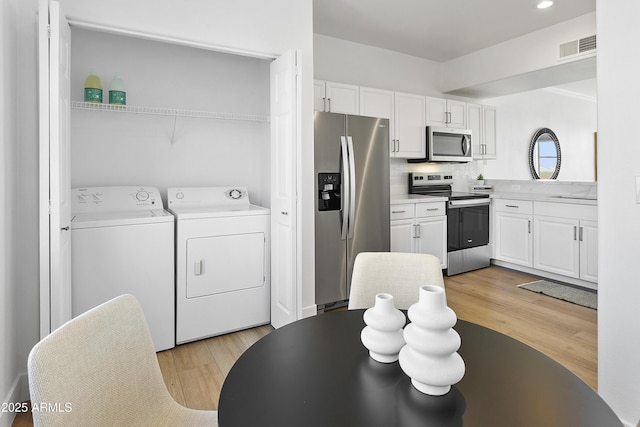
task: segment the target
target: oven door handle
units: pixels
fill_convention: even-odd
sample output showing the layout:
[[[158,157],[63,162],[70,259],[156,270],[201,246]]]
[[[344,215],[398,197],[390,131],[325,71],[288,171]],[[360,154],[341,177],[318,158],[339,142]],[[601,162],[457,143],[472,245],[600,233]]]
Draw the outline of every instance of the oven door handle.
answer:
[[[450,200],[448,203],[449,208],[452,209],[467,207],[482,206],[486,206],[490,205],[490,200],[480,199],[481,200],[475,199],[465,199],[463,200]]]

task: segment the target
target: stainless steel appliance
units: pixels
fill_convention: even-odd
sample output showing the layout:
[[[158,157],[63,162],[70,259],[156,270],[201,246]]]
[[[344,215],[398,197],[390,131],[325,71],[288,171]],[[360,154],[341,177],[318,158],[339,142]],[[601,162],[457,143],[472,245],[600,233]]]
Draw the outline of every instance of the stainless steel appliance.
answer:
[[[413,173],[409,173],[409,194],[415,194],[443,196],[448,198],[447,207],[447,252],[448,262],[445,274],[449,276],[489,266],[490,262],[489,239],[489,208],[490,202],[488,193],[477,193],[455,192],[451,190],[453,175]]]
[[[472,151],[472,131],[459,129],[442,128],[427,126],[426,131],[426,144],[427,158],[419,159],[409,159],[408,163],[435,162],[469,162],[473,160]]]
[[[389,166],[389,126],[388,119],[346,115],[333,113],[315,112],[314,119],[315,188],[316,192],[315,215],[315,271],[316,302],[319,312],[334,306],[343,305],[348,299],[353,262],[357,254],[364,251],[390,251]]]

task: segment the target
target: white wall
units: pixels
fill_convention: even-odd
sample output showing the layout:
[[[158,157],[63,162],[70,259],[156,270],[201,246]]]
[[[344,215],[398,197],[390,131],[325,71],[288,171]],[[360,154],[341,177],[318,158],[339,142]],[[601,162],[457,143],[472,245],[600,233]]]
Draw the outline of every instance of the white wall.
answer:
[[[560,44],[596,34],[596,13],[590,13],[574,19],[560,23],[455,59],[443,64],[442,85],[442,91],[445,92],[495,81],[510,77],[524,74],[558,65],[559,49]]]
[[[0,3],[0,134],[0,160],[2,171],[0,176],[0,314],[2,321],[0,332],[0,340],[3,344],[0,355],[0,391],[3,402],[14,402],[20,365],[19,356],[18,310],[15,303],[18,286],[16,262],[16,252],[18,244],[16,230],[18,222],[17,213],[17,166],[18,160],[17,121],[16,75],[17,49],[17,1]],[[0,413],[0,426],[7,426],[11,424],[13,414]]]
[[[558,180],[569,181],[595,181],[595,166],[594,133],[597,129],[597,105],[595,100],[570,95],[554,90],[542,89],[518,94],[484,100],[488,104],[497,106],[497,160],[487,160],[483,168],[486,179],[507,179],[526,180],[531,179],[528,163],[528,152],[530,141],[536,130],[543,127],[550,128],[560,140],[562,160]]]
[[[39,296],[37,258],[38,251],[37,206],[38,202],[37,161],[37,113],[36,56],[36,18],[37,2],[28,0],[9,0],[0,3],[0,133],[1,158],[0,189],[0,314],[1,323],[0,334],[0,395],[4,402],[19,402],[28,399],[26,380],[26,358],[31,347],[38,338],[38,300]],[[0,416],[0,427],[9,426],[15,414],[2,412]]]
[[[314,79],[324,80],[389,90],[427,95],[440,95],[439,85],[441,69],[440,63],[384,49],[369,46],[322,35],[314,34]]]
[[[72,109],[71,124],[71,187],[107,185],[150,185],[160,188],[164,198],[166,187],[239,185],[248,187],[252,203],[269,206],[269,155],[270,126],[268,122],[260,122],[157,116],[108,113]],[[108,85],[115,72],[120,72],[125,83],[128,105],[269,116],[269,61],[265,60],[74,28],[72,32],[72,100],[82,101],[84,79],[93,69],[101,77],[105,103],[108,98]]]
[[[598,91],[599,227],[598,381],[598,391],[628,426],[635,426],[640,418],[640,322],[637,315],[640,298],[640,281],[638,273],[638,261],[640,234],[640,205],[636,201],[636,181],[640,175],[640,146],[634,134],[634,125],[640,116],[640,109],[637,101],[640,97],[640,56],[629,53],[635,50],[634,42],[640,39],[640,28],[637,24],[637,18],[640,14],[640,3],[636,0],[621,0],[617,1],[597,0],[598,54]]]

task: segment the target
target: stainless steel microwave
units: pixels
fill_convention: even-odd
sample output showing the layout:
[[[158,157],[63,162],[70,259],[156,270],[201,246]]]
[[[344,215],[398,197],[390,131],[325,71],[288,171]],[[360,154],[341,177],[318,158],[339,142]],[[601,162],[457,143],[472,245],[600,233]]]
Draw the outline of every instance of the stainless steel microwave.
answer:
[[[455,129],[426,126],[426,146],[427,158],[423,159],[411,159],[408,161],[412,163],[423,162],[469,162],[473,160],[472,153],[472,131],[464,129]]]

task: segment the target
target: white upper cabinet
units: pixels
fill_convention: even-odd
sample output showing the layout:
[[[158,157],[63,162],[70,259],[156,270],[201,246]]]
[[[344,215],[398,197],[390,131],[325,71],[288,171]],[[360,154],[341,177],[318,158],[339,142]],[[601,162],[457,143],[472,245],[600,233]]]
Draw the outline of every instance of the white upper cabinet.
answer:
[[[482,122],[483,124],[481,144],[481,154],[483,159],[496,159],[497,155],[496,150],[497,134],[496,136],[497,122],[497,111],[495,106],[490,106],[482,105]]]
[[[467,112],[467,121],[468,127],[472,132],[472,151],[474,159],[496,159],[496,107],[477,104],[466,104]]]
[[[401,158],[422,158],[426,157],[425,104],[425,96],[401,93],[372,88],[360,87],[360,115],[385,118],[390,119],[390,129],[389,144],[391,156]]]
[[[374,117],[393,119],[394,113],[394,92],[380,89],[364,87],[360,87],[359,96],[360,94],[360,115]]]
[[[426,120],[428,125],[462,129],[467,129],[466,110],[466,103],[460,101],[431,97],[426,97],[427,113]]]
[[[359,107],[359,87],[340,83],[320,81],[316,80],[314,83],[314,110],[319,111],[339,113],[350,114],[360,114]]]
[[[394,138],[391,138],[390,144],[393,156],[403,158],[426,158],[426,146],[425,97],[418,95],[394,92]]]
[[[360,87],[360,115],[373,117],[377,117],[389,119],[389,148],[391,157],[395,155],[395,116],[394,118],[395,107],[394,92],[380,89],[364,87]]]

